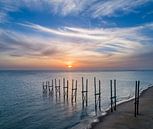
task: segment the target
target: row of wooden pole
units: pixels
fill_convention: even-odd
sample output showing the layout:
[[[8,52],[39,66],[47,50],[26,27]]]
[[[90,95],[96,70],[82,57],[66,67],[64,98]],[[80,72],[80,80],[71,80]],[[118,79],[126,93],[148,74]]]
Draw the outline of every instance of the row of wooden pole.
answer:
[[[54,91],[54,86],[55,88],[55,93],[56,97],[61,95],[60,89],[61,87],[61,82],[59,78],[58,83],[57,85],[57,81],[56,79],[51,81],[51,85],[49,81],[43,82],[43,92],[46,93],[49,91],[49,94],[53,95]],[[101,111],[101,82],[102,81],[98,80],[98,86],[97,83],[96,77],[94,77],[94,87],[95,105],[95,111],[97,112],[98,110]],[[116,111],[117,99],[116,86],[117,88],[116,80],[110,80],[110,107],[111,112]],[[84,108],[88,106],[88,79],[84,79],[82,76],[82,107]],[[134,108],[134,116],[136,117],[139,113],[139,91],[140,81],[136,81],[135,87],[135,91]],[[72,103],[76,103],[77,99],[77,89],[78,85],[77,80],[73,80],[72,78],[72,84],[71,101]],[[69,81],[67,79],[66,81],[64,77],[63,80],[63,94],[64,100],[66,100],[68,101]]]
[[[54,90],[55,92],[56,97],[61,95],[61,82],[59,78],[58,82],[57,84],[57,79],[55,79],[50,82],[52,82],[51,85],[49,81],[43,82],[43,86],[42,84],[43,89],[43,93],[47,94],[45,93],[49,92],[49,95],[53,95],[54,94]],[[72,102],[76,102],[77,92],[77,80],[73,80],[72,78],[72,91],[71,100]],[[63,79],[63,94],[64,100],[68,100],[69,82],[67,79],[66,81],[64,77]],[[55,87],[55,91],[54,89]]]

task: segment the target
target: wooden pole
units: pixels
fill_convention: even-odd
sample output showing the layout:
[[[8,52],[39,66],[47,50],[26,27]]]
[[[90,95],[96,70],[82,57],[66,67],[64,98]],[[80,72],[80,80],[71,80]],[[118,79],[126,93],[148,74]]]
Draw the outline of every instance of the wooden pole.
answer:
[[[112,93],[112,80],[110,80],[110,94],[111,98],[110,96],[111,102],[111,112],[113,112],[113,106]]]
[[[59,80],[59,87],[58,85],[59,94],[60,96],[60,78]]]
[[[53,91],[54,93],[53,88],[53,79],[50,85],[50,82],[48,80],[48,85],[49,95],[53,95]]]
[[[68,93],[69,81],[67,79],[67,101],[68,99]]]
[[[63,96],[65,93],[65,78],[63,78]]]
[[[71,97],[71,101],[73,104],[74,96],[74,80],[72,78],[72,90]]]
[[[114,102],[115,106],[114,104],[114,110],[116,110],[116,80],[114,80]]]
[[[82,79],[82,105],[84,108],[84,87],[83,76]]]
[[[47,86],[48,82],[49,81],[46,81],[46,91],[47,89],[48,84]]]
[[[75,89],[76,87],[75,94],[75,101],[76,103],[77,93],[77,79],[76,81],[76,85]]]
[[[65,78],[63,78],[63,91],[64,101],[65,101],[67,94],[66,88],[67,88],[65,84]]]
[[[77,91],[77,80],[76,80],[74,85],[74,80],[72,80],[72,96],[71,100],[72,104],[74,101],[76,104]]]
[[[139,91],[140,81],[138,81],[137,88],[137,116],[139,113]]]
[[[99,79],[99,109],[101,112],[101,81]]]
[[[88,79],[86,79],[86,107],[88,104]]]
[[[42,83],[43,89],[44,92],[44,82]]]
[[[97,102],[96,93],[96,77],[94,77],[94,85],[95,97],[95,110],[97,113],[97,105],[96,100]]]
[[[48,88],[49,94],[51,91],[50,86],[50,82],[48,80]]]
[[[82,103],[83,109],[85,105],[86,107],[88,104],[88,92],[87,94],[88,90],[88,79],[86,79],[86,85],[85,86],[87,87],[84,87],[84,81],[82,76]]]
[[[54,88],[53,79],[52,80],[52,92],[54,92]]]
[[[135,89],[135,101],[134,104],[135,106],[134,113],[135,118],[137,114],[136,115],[137,109],[137,82],[136,80]]]

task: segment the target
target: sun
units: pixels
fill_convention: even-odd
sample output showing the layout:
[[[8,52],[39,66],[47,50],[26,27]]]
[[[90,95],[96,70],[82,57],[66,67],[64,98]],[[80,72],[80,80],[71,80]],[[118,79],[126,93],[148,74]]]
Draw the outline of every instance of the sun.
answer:
[[[72,65],[69,65],[66,67],[71,68],[72,68]]]

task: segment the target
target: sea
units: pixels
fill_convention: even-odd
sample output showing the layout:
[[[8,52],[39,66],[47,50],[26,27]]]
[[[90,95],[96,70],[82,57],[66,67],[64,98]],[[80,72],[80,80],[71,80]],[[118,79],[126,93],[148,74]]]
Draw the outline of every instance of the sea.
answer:
[[[98,71],[64,71],[30,70],[1,70],[0,73],[0,129],[85,129],[90,127],[92,123],[98,121],[97,117],[102,115],[106,115],[106,111],[110,109],[110,79],[113,83],[116,79],[116,87],[117,103],[121,103],[130,99],[134,97],[135,85],[136,81],[140,79],[140,93],[149,87],[153,84],[153,71],[149,70],[145,71]],[[55,95],[55,86],[54,91],[51,95],[47,92],[44,92],[43,87],[43,82],[46,83],[46,81],[53,82],[54,84],[55,78],[57,81],[57,86],[60,79],[60,95],[58,96]],[[94,80],[94,76],[96,79],[97,92],[99,85],[99,79],[101,83],[100,88],[101,96],[101,100],[100,109],[95,110],[95,99]],[[82,76],[84,80],[84,85],[86,85],[86,79],[88,79],[87,105],[83,106],[82,101]],[[77,85],[76,102],[72,101],[72,80],[77,81]],[[63,93],[63,79],[64,77],[67,83],[68,79],[68,99],[65,101]]]

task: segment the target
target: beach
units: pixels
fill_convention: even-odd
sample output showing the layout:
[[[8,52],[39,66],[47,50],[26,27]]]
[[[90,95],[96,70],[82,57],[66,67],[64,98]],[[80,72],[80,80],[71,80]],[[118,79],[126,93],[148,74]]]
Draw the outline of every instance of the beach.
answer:
[[[140,111],[138,116],[136,117],[134,117],[134,100],[132,100],[128,102],[123,103],[117,106],[117,111],[110,113],[110,110],[108,113],[105,117],[100,117],[98,123],[92,125],[92,129],[153,129],[153,87],[151,87],[144,91],[143,91],[141,95],[140,96],[140,106],[139,111]]]

